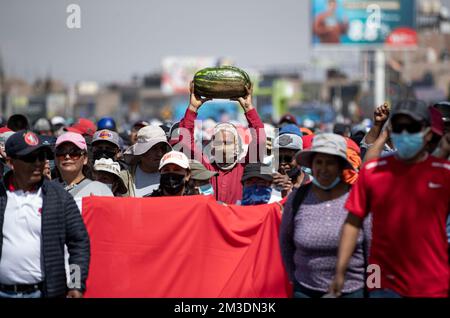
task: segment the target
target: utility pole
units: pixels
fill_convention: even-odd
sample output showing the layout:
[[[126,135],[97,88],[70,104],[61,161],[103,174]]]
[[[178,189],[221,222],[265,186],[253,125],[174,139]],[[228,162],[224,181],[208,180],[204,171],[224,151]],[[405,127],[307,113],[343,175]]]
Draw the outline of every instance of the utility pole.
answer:
[[[378,48],[375,52],[375,107],[382,105],[386,100],[386,70],[385,72],[386,64],[386,57],[383,48]]]
[[[4,116],[6,115],[7,108],[6,101],[6,83],[5,74],[2,55],[0,51],[0,90],[1,88],[0,95],[0,108],[1,112],[0,114]]]

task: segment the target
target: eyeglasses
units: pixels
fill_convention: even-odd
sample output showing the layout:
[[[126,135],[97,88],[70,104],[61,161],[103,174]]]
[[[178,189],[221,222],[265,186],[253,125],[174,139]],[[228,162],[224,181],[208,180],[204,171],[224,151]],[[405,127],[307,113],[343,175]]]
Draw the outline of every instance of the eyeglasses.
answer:
[[[64,159],[68,154],[71,160],[78,160],[84,153],[81,149],[75,148],[71,148],[73,149],[56,149],[55,153],[55,157],[56,157],[60,160]]]
[[[20,160],[27,163],[33,163],[39,160],[39,162],[43,162],[46,161],[47,157],[47,153],[45,152],[39,152],[37,153],[32,153],[25,156],[17,157],[16,159]]]
[[[393,124],[392,127],[392,132],[397,134],[401,133],[406,130],[407,132],[411,134],[420,132],[421,131],[423,127],[422,123],[418,122],[413,122],[415,123],[401,124]]]

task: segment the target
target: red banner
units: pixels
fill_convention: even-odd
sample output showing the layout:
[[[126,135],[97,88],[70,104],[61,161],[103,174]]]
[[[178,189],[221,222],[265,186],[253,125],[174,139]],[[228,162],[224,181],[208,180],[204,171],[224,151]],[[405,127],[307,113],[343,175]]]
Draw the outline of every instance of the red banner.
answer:
[[[251,207],[231,206],[220,205],[211,197],[199,196],[187,197],[155,198],[112,198],[92,197],[83,199],[83,216],[91,239],[91,262],[85,297],[192,298],[204,297],[211,298],[276,298],[287,297],[290,293],[290,287],[281,259],[278,236],[281,218],[280,207],[276,204]]]

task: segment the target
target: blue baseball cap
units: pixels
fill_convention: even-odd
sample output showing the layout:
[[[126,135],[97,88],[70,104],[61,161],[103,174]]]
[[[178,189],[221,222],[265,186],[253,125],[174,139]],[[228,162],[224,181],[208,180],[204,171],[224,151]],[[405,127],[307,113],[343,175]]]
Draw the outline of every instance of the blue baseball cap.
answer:
[[[303,135],[298,126],[294,124],[289,124],[284,126],[280,129],[279,134],[280,136],[285,134],[289,134],[296,135],[300,137],[304,136]]]
[[[53,158],[53,153],[49,144],[43,142],[33,131],[22,130],[15,133],[8,138],[5,145],[5,149],[7,156],[14,158],[19,158],[27,155],[38,150],[42,150],[47,152],[47,158]]]

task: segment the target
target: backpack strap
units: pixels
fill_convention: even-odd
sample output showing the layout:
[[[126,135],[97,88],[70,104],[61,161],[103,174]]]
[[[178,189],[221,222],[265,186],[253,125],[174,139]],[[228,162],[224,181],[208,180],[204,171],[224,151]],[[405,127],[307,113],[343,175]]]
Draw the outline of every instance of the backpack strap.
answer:
[[[295,196],[293,200],[292,207],[293,217],[294,219],[296,215],[300,206],[303,202],[310,190],[312,186],[312,183],[308,183],[310,184],[303,185],[296,190]]]

